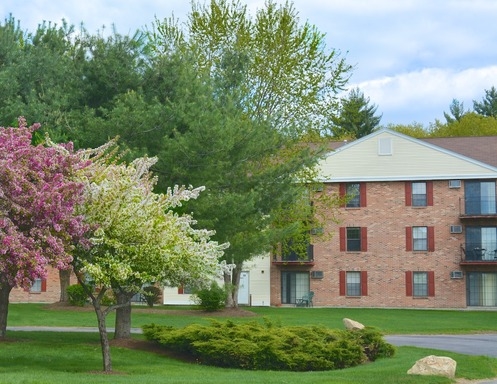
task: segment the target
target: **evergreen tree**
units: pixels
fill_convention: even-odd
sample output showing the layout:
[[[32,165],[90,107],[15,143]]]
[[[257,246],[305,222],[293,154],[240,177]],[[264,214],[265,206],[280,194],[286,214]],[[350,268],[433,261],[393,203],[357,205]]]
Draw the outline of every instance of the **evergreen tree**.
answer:
[[[342,99],[338,115],[334,118],[333,135],[336,137],[344,137],[356,139],[360,138],[369,134],[376,130],[380,122],[382,116],[375,116],[377,108],[374,104],[370,105],[370,99],[365,97],[363,93],[357,88],[352,90],[351,90],[347,97]]]
[[[473,101],[473,107],[475,112],[479,114],[484,116],[497,118],[497,90],[493,85],[490,90],[485,90],[485,96],[481,102]]]
[[[464,109],[464,103],[457,100],[458,99],[453,99],[452,102],[449,107],[450,111],[450,114],[444,111],[444,116],[446,120],[447,124],[453,123],[456,121],[460,121],[463,116],[469,112]]]

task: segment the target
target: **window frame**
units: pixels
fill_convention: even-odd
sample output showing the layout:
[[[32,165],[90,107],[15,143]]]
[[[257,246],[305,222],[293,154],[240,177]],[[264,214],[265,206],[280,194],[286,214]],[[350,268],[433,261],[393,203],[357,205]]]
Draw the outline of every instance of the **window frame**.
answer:
[[[339,272],[339,296],[356,297],[362,297],[368,295],[368,275],[367,271],[345,271],[343,270]],[[359,278],[359,290],[352,293],[349,289],[348,277],[353,275],[358,276]]]
[[[339,227],[339,235],[340,251],[345,252],[367,252],[367,227],[356,227],[351,226],[349,227]],[[359,234],[359,238],[350,239],[349,231],[358,230]],[[355,247],[352,250],[349,246],[349,241],[354,241],[358,242],[359,247]]]
[[[435,252],[435,228],[432,226],[409,226],[405,228],[406,230],[406,251],[421,252]],[[426,242],[427,240],[427,245],[426,249],[420,249],[414,246],[416,240],[423,240],[418,237],[415,240],[414,235],[414,228],[426,228],[427,237]]]
[[[353,199],[346,202],[342,204],[342,208],[343,207],[351,209],[355,209],[367,206],[367,192],[366,183],[362,182],[352,182],[346,183],[344,182],[339,184],[339,194],[340,198],[344,198],[348,195],[348,191],[350,187],[354,185],[358,185],[358,194],[353,194],[355,195]]]
[[[35,278],[35,280],[33,281],[31,286],[29,290],[30,293],[36,293],[34,294],[46,292],[46,279],[42,278]]]
[[[412,239],[413,243],[412,247],[413,251],[419,251],[421,252],[428,251],[428,227],[426,226],[413,226],[412,229]]]
[[[347,183],[345,184],[346,192],[346,196],[350,197],[350,198],[346,203],[346,207],[349,208],[360,208],[361,206],[361,184],[359,183]]]
[[[433,190],[433,181],[406,181],[405,184],[405,202],[406,206],[411,206],[417,208],[432,206],[434,205]],[[422,196],[423,194],[414,193],[416,184],[422,184],[423,182],[425,185],[425,200],[424,204],[420,204],[416,201],[415,196]]]
[[[424,298],[431,297],[435,296],[435,278],[434,271],[406,271],[405,274],[406,291],[406,295],[415,298]],[[416,293],[415,284],[415,276],[425,276],[426,278],[426,286],[426,291],[425,289],[426,294],[420,294],[418,290]],[[419,285],[420,283],[416,283]]]

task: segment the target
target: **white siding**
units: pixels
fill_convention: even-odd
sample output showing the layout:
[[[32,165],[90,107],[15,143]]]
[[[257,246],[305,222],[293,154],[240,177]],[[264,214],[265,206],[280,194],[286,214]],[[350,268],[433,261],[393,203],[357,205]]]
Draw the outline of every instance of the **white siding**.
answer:
[[[395,132],[387,130],[381,130],[376,133],[346,145],[329,154],[320,164],[320,174],[323,181],[361,181],[414,180],[418,179],[426,180],[431,178],[442,179],[454,179],[495,177],[497,169],[487,165]],[[391,139],[392,150],[391,155],[379,155],[379,142],[386,139]]]
[[[250,261],[245,263],[243,271],[249,271],[249,293],[252,306],[270,306],[270,258],[268,254],[267,256],[263,256],[257,257]],[[163,287],[163,304],[170,305],[192,305],[191,295],[187,294],[178,294],[178,287]],[[223,284],[223,282],[220,278],[217,283]]]

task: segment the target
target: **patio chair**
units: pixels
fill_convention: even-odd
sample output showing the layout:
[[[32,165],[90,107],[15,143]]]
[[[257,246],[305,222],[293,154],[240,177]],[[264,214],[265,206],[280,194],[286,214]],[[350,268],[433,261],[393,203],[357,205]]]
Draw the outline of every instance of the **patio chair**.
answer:
[[[302,296],[302,298],[296,300],[296,307],[313,307],[313,299],[314,293],[315,292],[311,291],[306,294],[307,295]]]

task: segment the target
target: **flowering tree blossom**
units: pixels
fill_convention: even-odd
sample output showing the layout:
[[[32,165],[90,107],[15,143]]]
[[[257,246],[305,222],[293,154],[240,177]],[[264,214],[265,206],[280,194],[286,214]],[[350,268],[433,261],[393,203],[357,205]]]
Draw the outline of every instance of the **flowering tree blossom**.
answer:
[[[80,213],[84,215],[87,223],[95,228],[90,239],[92,248],[80,248],[75,252],[73,264],[79,280],[89,295],[96,312],[99,326],[105,371],[112,371],[109,345],[106,329],[105,318],[108,313],[125,304],[121,302],[103,309],[100,302],[110,288],[115,292],[128,294],[129,300],[134,293],[140,292],[145,283],[159,282],[173,285],[197,283],[207,281],[220,272],[219,258],[223,255],[224,246],[209,240],[213,232],[206,230],[193,228],[195,222],[191,215],[175,213],[173,209],[181,206],[182,202],[197,197],[203,188],[193,188],[176,187],[163,194],[154,193],[153,189],[157,180],[149,171],[157,158],[137,158],[130,165],[94,161],[89,175],[81,177],[85,184],[85,202],[80,208]]]
[[[71,252],[75,244],[86,245],[82,242],[88,228],[82,217],[75,214],[75,207],[82,202],[83,183],[72,181],[71,176],[87,167],[88,162],[73,153],[71,144],[66,144],[62,153],[58,148],[32,144],[32,137],[39,125],[27,127],[25,120],[20,118],[18,128],[8,128],[0,127],[0,337],[5,337],[10,292],[15,286],[29,289],[36,278],[45,278],[48,265],[66,269],[72,261]]]

